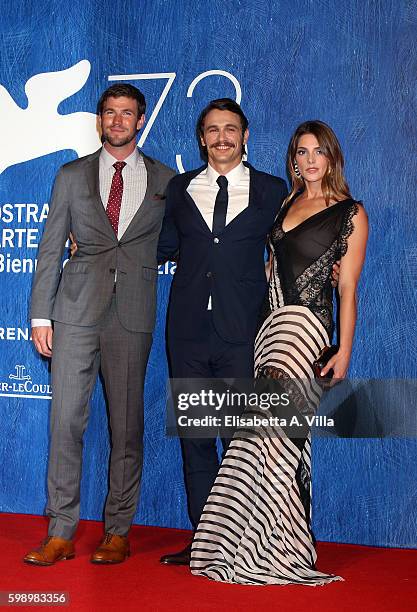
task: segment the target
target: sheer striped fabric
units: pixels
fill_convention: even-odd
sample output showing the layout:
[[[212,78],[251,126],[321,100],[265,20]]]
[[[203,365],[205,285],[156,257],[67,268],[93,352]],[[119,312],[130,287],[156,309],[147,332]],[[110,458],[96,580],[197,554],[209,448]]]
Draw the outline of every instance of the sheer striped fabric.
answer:
[[[223,461],[196,532],[192,549],[191,570],[193,574],[224,582],[257,585],[275,585],[297,584],[315,586],[344,579],[338,576],[317,571],[315,567],[316,555],[310,524],[310,487],[311,441],[309,433],[304,439],[290,439],[279,426],[266,429],[241,429],[236,432]],[[295,385],[311,410],[317,408],[320,398],[320,389],[314,381],[311,364],[328,341],[328,336],[322,324],[306,307],[293,305],[281,306],[279,282],[272,277],[270,284],[270,304],[275,307],[264,322],[257,336],[255,347],[255,375],[259,374],[262,368],[272,368]]]

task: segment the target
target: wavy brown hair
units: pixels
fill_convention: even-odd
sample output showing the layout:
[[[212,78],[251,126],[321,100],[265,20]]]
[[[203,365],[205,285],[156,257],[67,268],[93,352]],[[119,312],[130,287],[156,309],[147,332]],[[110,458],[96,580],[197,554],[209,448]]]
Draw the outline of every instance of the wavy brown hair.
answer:
[[[297,177],[295,172],[294,165],[299,140],[303,135],[310,134],[315,136],[323,153],[329,162],[328,169],[322,180],[322,190],[326,205],[329,206],[331,199],[339,200],[351,197],[349,187],[343,173],[344,163],[344,159],[338,139],[332,129],[324,122],[317,120],[303,122],[296,129],[290,141],[287,157],[287,165],[291,180],[291,190],[286,200],[287,201],[296,195],[297,192],[304,189],[304,181],[302,177]]]

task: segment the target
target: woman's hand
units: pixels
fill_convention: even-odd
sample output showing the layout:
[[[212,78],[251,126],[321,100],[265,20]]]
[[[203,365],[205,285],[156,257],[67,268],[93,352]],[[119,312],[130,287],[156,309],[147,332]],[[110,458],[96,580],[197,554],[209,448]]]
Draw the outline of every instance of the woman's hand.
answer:
[[[269,282],[271,275],[272,268],[273,262],[273,258],[272,251],[269,255],[267,262],[265,264],[265,270],[266,278],[267,282]]]
[[[323,377],[327,374],[329,370],[333,369],[334,371],[333,378],[339,380],[345,378],[349,365],[350,358],[350,354],[340,349],[331,359],[330,359],[326,365],[321,371],[321,377]]]
[[[340,271],[340,260],[337,260],[333,266],[332,271],[331,283],[334,289],[338,286]]]
[[[76,243],[74,238],[71,232],[70,231],[69,237],[71,242],[70,247],[71,256],[72,258],[78,249],[77,243]]]

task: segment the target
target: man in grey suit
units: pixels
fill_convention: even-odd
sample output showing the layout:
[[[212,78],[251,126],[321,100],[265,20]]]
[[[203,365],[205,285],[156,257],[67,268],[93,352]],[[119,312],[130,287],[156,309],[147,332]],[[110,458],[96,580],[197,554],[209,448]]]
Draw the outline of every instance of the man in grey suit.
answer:
[[[119,563],[129,555],[128,533],[136,510],[142,465],[143,437],[143,384],[155,320],[157,270],[156,249],[165,208],[164,194],[167,183],[174,173],[171,169],[139,152],[136,145],[137,132],[144,126],[145,100],[143,94],[132,85],[118,84],[107,89],[100,98],[98,108],[104,146],[97,152],[64,165],[57,175],[48,218],[40,247],[31,303],[32,339],[39,353],[52,359],[52,376],[51,439],[48,472],[48,496],[47,513],[50,519],[48,537],[39,548],[27,554],[24,559],[28,563],[45,566],[74,556],[73,536],[79,519],[80,487],[83,436],[88,420],[89,399],[100,367],[104,379],[109,411],[112,446],[109,479],[109,491],[105,508],[105,536],[90,560],[95,563]],[[71,231],[79,248],[60,274],[65,241]]]

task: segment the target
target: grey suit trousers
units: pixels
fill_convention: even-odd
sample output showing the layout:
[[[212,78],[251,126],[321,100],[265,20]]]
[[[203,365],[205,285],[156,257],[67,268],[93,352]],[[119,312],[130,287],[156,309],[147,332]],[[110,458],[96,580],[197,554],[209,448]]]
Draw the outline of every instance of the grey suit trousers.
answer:
[[[103,376],[108,403],[111,435],[111,455],[109,473],[109,491],[105,508],[105,531],[119,535],[127,535],[135,514],[143,461],[143,389],[145,372],[153,334],[128,331],[120,324],[113,299],[109,308],[98,324],[88,327],[77,326],[55,322],[53,339],[52,380],[53,396],[51,410],[50,428],[51,440],[48,471],[48,496],[47,513],[50,518],[49,534],[68,539],[72,538],[79,520],[80,488],[83,439],[89,416],[89,402],[100,367]]]

